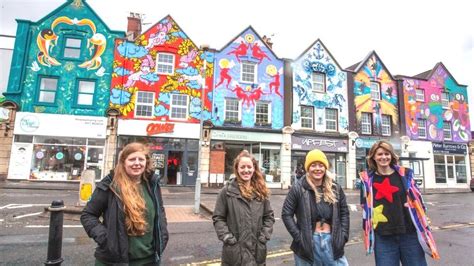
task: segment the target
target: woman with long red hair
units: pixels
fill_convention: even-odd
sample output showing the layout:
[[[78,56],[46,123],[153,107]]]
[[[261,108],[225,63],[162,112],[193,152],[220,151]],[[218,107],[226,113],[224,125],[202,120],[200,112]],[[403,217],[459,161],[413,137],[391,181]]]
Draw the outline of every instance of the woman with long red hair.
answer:
[[[274,218],[274,213],[270,205],[269,196],[269,191],[266,186],[264,177],[258,166],[256,159],[247,151],[243,150],[234,160],[233,169],[235,177],[229,181],[219,193],[213,215],[213,222],[218,238],[223,242],[222,261],[222,265],[264,265],[266,260],[266,243],[270,238],[273,230]]]
[[[139,265],[159,265],[163,251],[166,246],[168,239],[167,222],[160,189],[158,176],[153,174],[148,148],[143,144],[134,142],[126,145],[120,153],[118,162],[113,172],[112,172],[101,180],[83,211],[81,217],[81,222],[89,237],[93,238],[98,245],[95,252],[96,265],[110,265],[120,263]]]

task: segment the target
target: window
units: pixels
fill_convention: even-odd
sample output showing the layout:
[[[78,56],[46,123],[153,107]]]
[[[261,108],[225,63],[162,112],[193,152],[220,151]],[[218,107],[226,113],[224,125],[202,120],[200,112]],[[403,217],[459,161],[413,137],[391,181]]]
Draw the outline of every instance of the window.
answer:
[[[385,136],[391,136],[391,116],[389,115],[382,115],[382,135]]]
[[[422,89],[416,89],[416,101],[424,102],[425,101],[425,97],[424,90]]]
[[[175,94],[171,94],[170,114],[170,118],[177,119],[187,119],[188,101],[188,95]]]
[[[255,122],[261,124],[269,124],[271,121],[271,104],[267,102],[257,102],[255,108]]]
[[[371,98],[371,99],[376,100],[380,100],[380,86],[379,84],[375,82],[371,82],[370,86]]]
[[[313,129],[313,107],[309,106],[301,106],[301,127],[304,128],[309,129]]]
[[[454,156],[456,179],[456,183],[460,184],[464,184],[467,183],[467,176],[466,163],[465,156]]]
[[[161,74],[170,75],[174,73],[174,59],[175,59],[173,54],[162,53],[158,53],[157,56],[157,68],[156,66],[157,73]]]
[[[66,37],[65,39],[64,48],[64,57],[67,58],[77,59],[80,58],[82,42],[82,40],[83,39]]]
[[[325,76],[323,73],[313,72],[312,75],[312,88],[313,92],[320,93],[324,93],[325,91]]]
[[[447,121],[444,121],[443,124],[443,130],[444,136],[444,140],[450,140],[452,139],[451,128],[451,122]]]
[[[327,131],[337,131],[338,127],[337,126],[337,121],[338,113],[337,109],[334,109],[328,108],[326,109],[325,110],[326,128]]]
[[[58,85],[58,79],[56,78],[41,78],[40,85],[40,89],[39,93],[38,102],[43,103],[54,103],[55,101],[55,97]]]
[[[257,65],[254,63],[246,61],[243,61],[241,65],[241,81],[243,82],[252,83],[256,83],[257,71]]]
[[[240,104],[239,100],[235,99],[226,99],[225,102],[225,118],[224,120],[228,122],[236,122],[240,121]]]
[[[364,134],[372,134],[372,114],[370,113],[362,113],[361,122],[361,133]]]
[[[447,177],[446,169],[445,156],[443,155],[434,155],[435,176],[435,182],[438,183],[446,183],[446,175]]]
[[[94,103],[95,81],[86,81],[82,80],[78,82],[78,87],[77,104],[79,105],[83,105],[92,106]]]
[[[449,97],[449,93],[447,92],[442,92],[441,95],[441,100],[442,106],[444,109],[448,109],[449,107],[450,100]]]
[[[153,117],[154,99],[154,92],[137,91],[137,95],[135,111],[135,116],[138,117],[149,117],[147,118]]]
[[[418,137],[421,138],[426,138],[427,134],[426,133],[426,120],[424,119],[417,119],[418,133]]]

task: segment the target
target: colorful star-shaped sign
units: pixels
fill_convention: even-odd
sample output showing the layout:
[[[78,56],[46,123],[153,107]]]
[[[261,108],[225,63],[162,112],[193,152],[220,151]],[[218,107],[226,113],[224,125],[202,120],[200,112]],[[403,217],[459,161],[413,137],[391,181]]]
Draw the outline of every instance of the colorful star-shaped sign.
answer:
[[[390,182],[389,178],[385,178],[382,183],[373,183],[373,185],[377,190],[377,194],[376,192],[375,199],[378,200],[384,198],[386,198],[391,204],[393,201],[393,193],[399,191],[399,188],[390,184]]]
[[[383,215],[383,210],[384,206],[382,205],[376,206],[378,207],[373,208],[373,217],[372,222],[374,230],[375,230],[379,222],[388,222],[388,218]]]

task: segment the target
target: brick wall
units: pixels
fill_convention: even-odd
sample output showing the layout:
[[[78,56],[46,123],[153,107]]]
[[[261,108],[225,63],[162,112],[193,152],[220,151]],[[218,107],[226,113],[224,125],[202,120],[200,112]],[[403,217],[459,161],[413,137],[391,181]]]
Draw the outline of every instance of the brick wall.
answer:
[[[210,152],[210,169],[209,169],[211,174],[224,174],[225,170],[225,151],[223,150],[214,150]]]

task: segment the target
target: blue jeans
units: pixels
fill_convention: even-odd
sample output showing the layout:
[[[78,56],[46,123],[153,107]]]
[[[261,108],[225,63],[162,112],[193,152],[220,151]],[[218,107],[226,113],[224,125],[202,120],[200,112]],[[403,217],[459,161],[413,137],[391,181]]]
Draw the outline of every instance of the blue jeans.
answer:
[[[348,262],[345,256],[342,257],[337,260],[334,260],[333,252],[332,247],[332,238],[330,233],[313,233],[313,255],[314,259],[313,264],[299,257],[298,255],[294,254],[295,262],[295,266],[310,266],[314,265],[319,266],[347,266]]]
[[[427,264],[424,251],[419,242],[418,243],[417,233],[412,233],[395,235],[383,236],[375,233],[375,241],[374,252],[376,265],[385,266],[399,266],[401,262],[405,266],[426,266]]]

